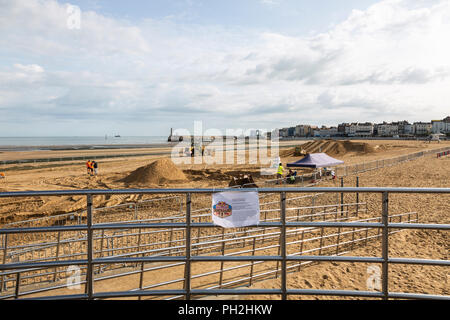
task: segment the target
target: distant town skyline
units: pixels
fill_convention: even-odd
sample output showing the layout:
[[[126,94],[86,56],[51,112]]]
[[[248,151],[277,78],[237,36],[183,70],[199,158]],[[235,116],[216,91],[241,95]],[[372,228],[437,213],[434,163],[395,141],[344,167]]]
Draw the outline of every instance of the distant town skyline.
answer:
[[[119,133],[124,136],[166,136],[171,127],[192,130],[194,121],[203,121],[205,128],[263,128],[270,129],[289,126],[296,118],[306,123],[329,125],[362,120],[371,122],[431,119],[440,119],[450,108],[450,44],[447,40],[450,29],[450,6],[448,0],[269,0],[228,1],[210,0],[135,1],[71,0],[69,4],[61,0],[0,0],[0,136],[100,136],[109,133]]]
[[[426,121],[416,121],[411,123],[407,120],[389,122],[385,121],[378,123],[373,123],[369,121],[363,122],[345,122],[329,126],[321,125],[299,124],[287,127],[275,129],[280,137],[335,137],[339,136],[354,137],[368,137],[372,136],[389,137],[400,136],[398,137],[426,136],[433,134],[441,134],[450,136],[450,115],[442,119]]]

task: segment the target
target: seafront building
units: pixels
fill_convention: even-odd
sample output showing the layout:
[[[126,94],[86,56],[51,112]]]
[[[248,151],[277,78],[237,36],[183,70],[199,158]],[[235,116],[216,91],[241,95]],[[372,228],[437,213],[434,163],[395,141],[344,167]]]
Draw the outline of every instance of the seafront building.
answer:
[[[432,120],[429,122],[415,122],[411,124],[406,120],[395,122],[389,122],[375,123],[367,122],[345,123],[341,123],[336,126],[323,126],[319,127],[306,124],[299,124],[293,127],[277,129],[280,138],[309,137],[320,137],[324,138],[333,137],[402,137],[407,138],[422,137],[426,137],[432,134],[441,134],[450,136],[450,116],[440,120]]]
[[[432,120],[431,123],[432,128],[431,129],[433,134],[439,134],[439,133],[448,135],[450,132],[450,116],[449,116],[442,120]]]

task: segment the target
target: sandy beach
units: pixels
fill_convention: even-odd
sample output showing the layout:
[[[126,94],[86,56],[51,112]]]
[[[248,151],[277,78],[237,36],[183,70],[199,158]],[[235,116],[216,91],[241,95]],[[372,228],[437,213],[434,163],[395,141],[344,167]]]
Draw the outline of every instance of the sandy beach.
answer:
[[[266,181],[275,177],[259,175],[260,166],[256,164],[251,165],[185,164],[173,167],[150,167],[154,161],[170,161],[167,157],[156,154],[134,157],[103,159],[99,162],[99,175],[94,177],[87,174],[84,162],[78,161],[5,165],[7,177],[0,182],[0,191],[97,189],[148,188],[182,188],[227,187],[231,178],[241,173],[251,173],[259,187],[267,186]],[[389,167],[358,174],[361,187],[450,187],[449,157],[437,158],[434,154]],[[316,263],[302,267],[301,271],[288,273],[288,288],[300,288],[354,290],[366,290],[367,270],[368,264],[346,263]],[[86,201],[84,197],[40,197],[36,198],[24,198],[20,201],[6,198],[0,199],[0,223],[4,224],[85,210]],[[415,230],[404,230],[390,237],[389,255],[400,257],[416,257],[432,259],[448,259],[450,239],[446,232]],[[390,270],[391,276],[390,291],[437,294],[449,295],[448,275],[443,267],[427,266],[395,265]],[[365,141],[365,150],[340,149],[335,146],[329,153],[348,164],[361,163],[381,159],[386,159],[416,152],[450,146],[450,142],[432,143],[421,141],[374,141]],[[450,223],[450,195],[432,195],[392,195],[389,202],[390,214],[417,213],[420,223]],[[1,154],[4,159],[23,156],[30,157],[81,155],[136,152],[170,153],[170,148],[152,148],[148,149],[55,151],[29,151],[25,153],[9,151]],[[96,290],[130,290],[136,287],[137,275],[96,282]],[[139,196],[94,196],[94,208],[100,208],[145,200],[153,197]],[[360,214],[359,219],[378,217],[382,214],[380,196],[375,194],[363,194],[360,200],[367,203],[368,211]],[[293,155],[296,145],[303,148],[308,141],[287,141],[279,144],[282,164],[300,159]],[[169,272],[149,272],[143,284],[151,285],[157,280],[171,280],[182,277],[182,268],[171,268]],[[374,240],[351,251],[348,255],[363,256],[380,256],[380,240]],[[251,288],[278,288],[280,280],[274,277],[253,283]],[[153,217],[163,217],[169,215],[177,204],[168,204],[153,208]],[[193,274],[218,269],[218,263],[195,263]],[[193,209],[207,207],[210,203],[210,195],[193,199]],[[192,284],[199,287],[217,281],[216,277],[198,279]],[[143,167],[153,171],[147,180],[139,180],[137,174]],[[354,186],[356,176],[349,176],[344,179],[345,186]],[[317,296],[290,296],[289,299],[324,299]],[[318,186],[338,186],[338,181],[322,181]],[[250,299],[279,299],[280,296],[249,296]],[[353,193],[345,196],[345,203],[354,202]],[[52,294],[68,293],[67,289],[52,290]],[[254,270],[266,270],[268,264],[259,266]],[[230,279],[249,270],[232,274]],[[173,284],[163,288],[176,288],[180,286]],[[325,204],[337,197],[329,197]],[[298,202],[307,206],[309,202]],[[267,250],[264,254],[274,254]],[[112,216],[106,219],[116,219]],[[178,175],[173,175],[176,170]]]

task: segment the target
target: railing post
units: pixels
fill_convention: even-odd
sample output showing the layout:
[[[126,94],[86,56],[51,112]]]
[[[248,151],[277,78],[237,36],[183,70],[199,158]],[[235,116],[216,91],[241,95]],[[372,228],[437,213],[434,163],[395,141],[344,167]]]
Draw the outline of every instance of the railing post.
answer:
[[[143,285],[144,269],[145,269],[144,266],[144,262],[142,262],[141,265],[139,285],[139,288],[142,292]],[[142,296],[140,295],[139,294],[138,300],[141,300]]]
[[[186,250],[185,273],[184,285],[186,300],[190,300],[191,298],[191,241],[191,193],[187,193],[186,196],[186,239],[185,237]]]
[[[5,264],[6,262],[7,251],[8,241],[8,233],[4,234],[4,241],[3,256],[3,260],[2,264]],[[2,292],[4,287],[5,282],[4,279],[5,276],[3,274],[1,278],[0,288],[0,292]]]
[[[103,258],[103,250],[104,234],[105,230],[103,228],[101,234],[100,252],[100,258]],[[102,273],[101,272],[101,267],[103,266],[99,265],[97,271],[98,274]]]
[[[57,240],[56,255],[55,260],[58,261],[59,261],[60,242],[61,232],[59,231],[57,236]],[[53,282],[55,282],[57,277],[57,267],[55,267],[54,272]]]
[[[170,230],[171,230],[170,233],[169,244],[169,248],[173,248],[171,247],[176,246],[173,243],[173,230],[174,232],[173,228],[174,230],[173,226]],[[170,249],[169,250],[169,255],[171,255],[172,250]],[[172,219],[171,221],[173,224],[174,220],[174,219]]]
[[[300,255],[304,254],[303,253],[303,249],[304,237],[304,230],[303,228],[302,233],[300,245]],[[299,261],[298,270],[299,271],[300,271],[301,265],[301,261]]]
[[[219,288],[222,289],[223,277],[224,261],[221,261],[221,269],[219,283]],[[225,254],[225,249],[224,232],[225,228],[222,228],[222,245],[221,243],[222,256],[226,255]]]
[[[88,261],[86,277],[86,288],[88,299],[92,299],[93,295],[93,267],[92,263],[93,257],[93,241],[92,218],[92,195],[88,194],[87,197],[87,259]]]
[[[15,299],[18,299],[20,291],[20,287],[21,277],[20,278],[21,272],[19,271],[16,275],[16,280],[15,295]]]
[[[388,193],[383,191],[382,198],[382,222],[383,226],[382,239],[382,257],[383,261],[382,266],[382,284],[383,300],[387,300],[389,295],[388,288],[388,240],[389,236],[388,221]]]
[[[281,222],[282,224],[280,241],[281,243],[281,259],[282,257],[281,266],[281,282],[282,300],[286,300],[287,296],[286,292],[287,290],[286,283],[287,279],[286,278],[287,267],[286,262],[286,193],[282,192],[280,196],[281,206]]]
[[[339,255],[339,250],[340,236],[340,232],[341,228],[339,226],[338,230],[337,241],[336,251],[336,255]]]
[[[359,210],[359,194],[357,191],[356,196],[356,216],[358,216]],[[356,179],[356,187],[359,188],[359,176],[357,176]]]
[[[344,194],[345,193],[341,192],[341,216],[343,216],[343,208],[344,198]],[[341,187],[344,187],[344,184],[343,177],[341,177]]]
[[[251,266],[250,275],[249,286],[253,285],[252,284],[253,276],[254,265],[254,262],[252,259]],[[255,255],[256,241],[256,236],[253,237],[252,255],[253,256]]]
[[[322,254],[323,240],[324,231],[324,227],[321,227],[320,239],[320,243],[319,254],[320,255]]]

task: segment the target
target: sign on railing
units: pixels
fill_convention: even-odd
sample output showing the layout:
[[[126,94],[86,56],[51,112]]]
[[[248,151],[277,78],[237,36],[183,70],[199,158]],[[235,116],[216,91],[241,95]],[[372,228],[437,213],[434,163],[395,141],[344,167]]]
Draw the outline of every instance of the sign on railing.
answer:
[[[246,192],[233,191],[229,192],[213,193],[212,198],[212,220],[214,224],[227,228],[243,227],[252,225],[256,225],[259,223],[260,215],[260,208],[258,192]]]

